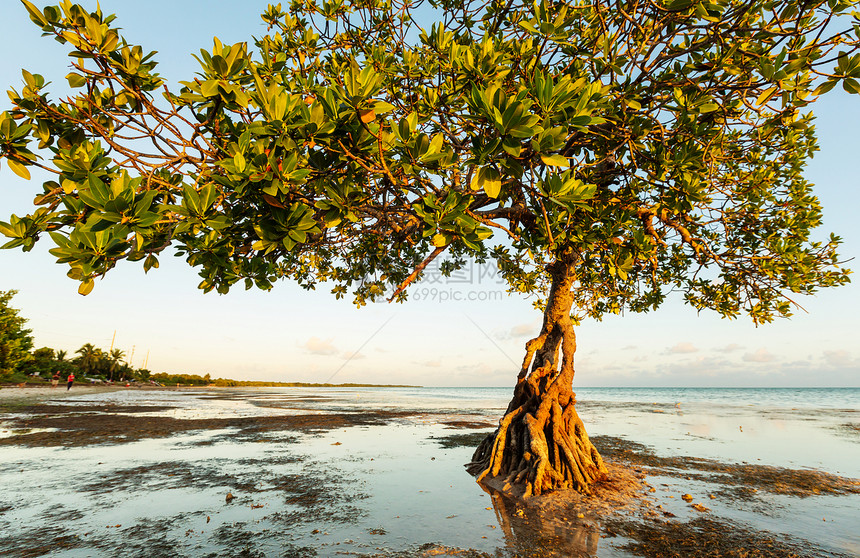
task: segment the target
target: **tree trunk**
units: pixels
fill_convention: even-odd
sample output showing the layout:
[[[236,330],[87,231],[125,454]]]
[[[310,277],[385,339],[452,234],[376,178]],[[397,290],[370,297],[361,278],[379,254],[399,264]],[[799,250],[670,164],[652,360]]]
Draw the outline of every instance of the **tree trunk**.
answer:
[[[575,395],[571,389],[574,374],[573,357],[576,347],[575,335],[570,313],[573,301],[572,288],[575,277],[573,260],[560,260],[549,266],[552,282],[540,335],[526,343],[526,354],[510,404],[496,431],[480,444],[466,468],[483,484],[491,484],[505,492],[521,493],[523,497],[535,496],[554,489],[566,488],[590,494],[590,484],[606,477],[607,470],[599,454],[588,438],[584,426],[575,409]]]

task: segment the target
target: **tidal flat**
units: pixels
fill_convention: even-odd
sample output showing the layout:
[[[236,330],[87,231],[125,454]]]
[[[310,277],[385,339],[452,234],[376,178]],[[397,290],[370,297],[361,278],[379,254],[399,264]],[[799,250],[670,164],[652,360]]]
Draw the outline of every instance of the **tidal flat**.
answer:
[[[411,388],[106,389],[83,386],[70,390],[2,388],[0,396],[0,556],[171,556],[409,557],[413,556],[518,557],[860,557],[857,511],[860,507],[860,411],[855,390],[821,398],[820,405],[769,396],[755,402],[681,393],[580,391],[578,407],[593,440],[610,466],[613,477],[590,498],[563,492],[519,502],[484,489],[463,469],[478,441],[492,430],[505,407],[509,390]]]

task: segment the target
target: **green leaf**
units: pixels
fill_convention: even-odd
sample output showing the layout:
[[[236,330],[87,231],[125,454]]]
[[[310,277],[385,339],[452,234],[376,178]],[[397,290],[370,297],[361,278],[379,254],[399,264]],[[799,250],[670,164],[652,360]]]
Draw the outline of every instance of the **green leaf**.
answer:
[[[10,238],[20,238],[21,234],[16,230],[18,228],[13,225],[0,221],[0,233]]]
[[[7,159],[7,163],[9,167],[14,173],[23,178],[29,180],[31,177],[29,170],[23,165],[11,159]]]
[[[515,141],[511,141],[510,139],[506,139],[502,144],[504,151],[514,157],[519,157],[522,151],[522,146],[519,142]]]
[[[671,11],[682,11],[688,9],[693,4],[692,0],[674,0],[666,7]]]
[[[0,114],[0,135],[4,136],[8,138],[12,135],[17,126],[11,116],[5,113]]]
[[[25,69],[22,69],[22,74],[25,80],[25,83],[30,87],[36,87],[36,81],[34,76],[29,72]]]
[[[244,171],[246,167],[246,161],[244,157],[241,152],[237,152],[233,159],[236,169],[240,173]]]
[[[444,138],[441,133],[437,133],[433,138],[429,145],[427,152],[429,154],[435,154],[440,152],[443,146]]]
[[[530,32],[537,35],[538,31],[531,22],[523,20],[517,23],[524,29]]]
[[[482,188],[489,197],[493,198],[497,198],[501,189],[501,177],[499,171],[492,167],[488,166],[478,169],[473,178],[471,184],[471,188],[476,191]]]
[[[410,132],[414,132],[417,128],[418,124],[418,115],[416,112],[412,112],[406,117],[406,121],[408,125]]]
[[[77,73],[71,72],[66,77],[69,84],[72,88],[79,88],[85,85],[87,81],[85,77]]]
[[[376,101],[373,106],[373,110],[378,114],[384,114],[393,110],[397,107],[389,103],[382,101]]]
[[[762,106],[778,91],[779,87],[778,86],[774,86],[762,92],[759,96],[756,101],[756,106]]]
[[[48,21],[45,18],[40,10],[33,4],[27,0],[21,0],[29,14],[32,21],[38,25],[44,27],[48,25]]]
[[[200,86],[201,93],[206,97],[215,97],[219,95],[219,87],[218,89],[219,82],[216,80],[208,80],[201,83]]]
[[[521,138],[519,139],[528,138],[534,136],[535,130],[528,126],[522,125],[518,125],[511,128],[508,132],[509,135],[515,138]]]
[[[432,241],[433,246],[438,247],[444,247],[450,243],[450,237],[447,235],[442,233],[438,233],[433,236]]]
[[[856,94],[860,93],[860,82],[854,79],[848,79],[843,80],[843,89],[847,92],[852,94]]]
[[[541,154],[540,156],[543,163],[549,166],[562,167],[569,167],[570,165],[569,160],[565,157],[559,154],[555,154],[547,155]]]
[[[157,258],[154,254],[150,254],[144,261],[144,270],[146,274],[152,268],[159,268],[159,262]]]
[[[82,281],[78,289],[78,293],[83,296],[88,295],[93,290],[94,286],[94,282],[92,278],[88,278]]]
[[[813,95],[820,95],[828,92],[833,89],[836,84],[837,84],[837,80],[833,79],[825,82],[818,86],[813,93]]]

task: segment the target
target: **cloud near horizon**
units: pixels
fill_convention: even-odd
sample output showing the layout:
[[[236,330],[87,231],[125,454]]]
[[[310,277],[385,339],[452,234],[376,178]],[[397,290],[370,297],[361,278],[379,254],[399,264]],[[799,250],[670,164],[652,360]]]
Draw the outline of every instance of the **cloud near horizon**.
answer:
[[[367,357],[362,353],[356,352],[345,351],[340,355],[343,360],[359,360]]]
[[[685,354],[694,353],[699,351],[699,349],[689,342],[679,342],[679,343],[667,349],[667,354]]]
[[[337,348],[332,344],[333,339],[329,338],[324,340],[317,337],[311,337],[308,341],[301,345],[308,353],[316,355],[333,355],[339,352]]]
[[[532,320],[532,321],[522,323],[515,325],[509,329],[499,328],[494,329],[492,335],[496,340],[505,341],[527,337],[536,336],[540,331],[540,320]]]
[[[776,357],[764,348],[760,348],[753,353],[745,353],[742,358],[745,362],[765,363],[775,361]]]
[[[426,367],[436,368],[441,367],[441,361],[438,359],[432,359],[434,360],[418,361],[413,361],[414,364]]]
[[[823,350],[822,355],[824,360],[827,365],[835,367],[845,367],[860,366],[860,362],[858,359],[854,359],[849,351],[845,350]]]

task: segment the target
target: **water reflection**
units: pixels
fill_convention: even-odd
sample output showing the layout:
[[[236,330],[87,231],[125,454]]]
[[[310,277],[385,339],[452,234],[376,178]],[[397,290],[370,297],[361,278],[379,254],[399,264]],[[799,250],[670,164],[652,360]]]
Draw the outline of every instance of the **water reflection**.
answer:
[[[516,552],[518,556],[539,558],[591,558],[597,556],[600,533],[596,521],[574,508],[550,508],[532,504],[513,498],[485,486],[480,486],[490,495],[498,523],[502,530],[507,547]]]

